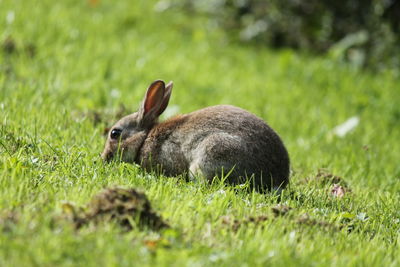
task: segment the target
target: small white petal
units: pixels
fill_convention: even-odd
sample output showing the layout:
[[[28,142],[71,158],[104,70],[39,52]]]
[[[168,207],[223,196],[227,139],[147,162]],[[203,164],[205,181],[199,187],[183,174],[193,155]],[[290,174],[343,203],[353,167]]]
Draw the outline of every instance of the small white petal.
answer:
[[[119,98],[121,94],[119,90],[117,88],[113,88],[110,93],[111,97],[114,98]]]
[[[15,12],[13,11],[9,11],[6,16],[6,20],[7,24],[12,24],[14,22],[15,16]]]
[[[360,121],[359,117],[355,116],[350,118],[343,123],[337,126],[333,129],[333,133],[338,136],[340,137],[344,137],[346,135],[351,131],[355,129],[358,125]]]

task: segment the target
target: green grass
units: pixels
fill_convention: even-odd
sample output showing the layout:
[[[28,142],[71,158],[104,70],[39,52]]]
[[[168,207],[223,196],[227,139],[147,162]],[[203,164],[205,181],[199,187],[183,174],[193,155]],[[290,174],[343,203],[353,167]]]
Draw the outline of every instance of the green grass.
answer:
[[[289,51],[271,51],[263,48],[235,45],[206,18],[184,14],[172,8],[162,12],[155,11],[156,1],[101,1],[93,7],[87,1],[44,1],[0,0],[0,40],[3,44],[0,58],[0,266],[56,266],[60,265],[117,266],[216,265],[220,266],[291,265],[316,266],[399,266],[400,196],[400,98],[399,81],[393,70],[380,74],[363,73],[326,58],[314,58]],[[99,157],[105,141],[101,134],[121,104],[131,110],[136,109],[149,83],[159,78],[176,83],[170,105],[184,113],[215,104],[233,104],[249,110],[266,120],[280,135],[288,148],[292,164],[291,186],[281,195],[281,202],[293,208],[285,216],[273,217],[271,210],[279,201],[276,195],[252,193],[219,184],[207,185],[185,182],[173,177],[159,177],[144,172],[137,166],[119,163],[103,164]],[[173,228],[162,233],[140,228],[124,234],[115,224],[83,228],[77,232],[67,223],[54,223],[54,218],[62,213],[61,205],[66,200],[83,206],[102,188],[113,185],[130,186],[144,190],[155,209]],[[352,190],[341,199],[330,195],[330,186],[306,177],[315,177],[319,169],[341,176]],[[332,129],[354,115],[360,118],[359,126],[342,138],[333,135]],[[269,219],[258,224],[242,223],[237,230],[223,221],[223,215],[241,221],[266,214]],[[10,54],[4,47],[6,38],[11,38],[17,47]],[[305,213],[318,223],[301,224],[297,221]],[[95,124],[93,118],[95,111],[102,116],[102,122]],[[157,244],[154,249],[145,243],[150,240]],[[325,222],[332,226],[325,227],[317,222]]]

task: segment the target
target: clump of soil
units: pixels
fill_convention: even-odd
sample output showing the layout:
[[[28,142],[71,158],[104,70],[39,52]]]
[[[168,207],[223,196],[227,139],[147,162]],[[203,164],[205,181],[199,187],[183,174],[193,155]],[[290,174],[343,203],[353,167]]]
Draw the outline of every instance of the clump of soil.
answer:
[[[325,229],[340,230],[340,228],[339,228],[335,225],[325,221],[319,221],[315,219],[310,218],[310,216],[306,213],[304,213],[297,218],[296,222],[301,225],[316,226],[317,226],[321,227]]]
[[[341,177],[330,173],[323,169],[319,169],[317,174],[314,178],[314,180],[324,185],[329,184],[339,184],[346,187],[347,185],[346,181]]]
[[[330,188],[328,193],[333,196],[341,198],[342,197],[346,194],[351,192],[352,191],[349,187],[347,183],[343,178],[343,177],[335,175],[331,173],[324,169],[319,169],[317,174],[313,177],[308,177],[304,179],[304,182],[308,183],[312,182],[323,186],[327,186],[327,184]]]
[[[170,227],[163,221],[161,217],[152,210],[150,202],[144,193],[139,192],[132,188],[128,189],[117,187],[112,188],[108,188],[93,197],[84,209],[78,209],[72,205],[67,203],[63,205],[64,212],[69,214],[72,221],[77,229],[90,223],[98,224],[101,223],[116,222],[124,229],[129,230],[133,229],[136,225],[140,227],[148,227],[154,230]]]
[[[28,43],[25,47],[25,51],[28,56],[32,58],[34,58],[36,56],[37,50],[36,46],[32,43]]]
[[[7,54],[11,54],[15,52],[16,52],[17,49],[16,44],[13,38],[9,36],[3,42],[2,46],[2,50]]]
[[[272,211],[275,217],[282,216],[286,215],[292,208],[286,205],[280,204],[277,205],[271,208]]]
[[[268,220],[273,221],[278,219],[278,217],[285,216],[291,222],[300,226],[314,226],[322,228],[325,230],[340,231],[342,228],[334,224],[325,221],[312,218],[306,213],[299,215],[295,215],[288,212],[293,209],[286,205],[280,204],[271,208],[273,217],[267,217],[266,215],[254,216],[249,217],[244,219],[237,219],[231,216],[226,215],[221,217],[221,223],[236,232],[240,227],[246,227],[251,225],[257,227],[261,226],[261,227],[265,226],[262,223]]]
[[[18,150],[22,148],[28,150],[34,147],[33,146],[30,142],[29,142],[27,138],[20,136],[17,130],[13,131],[7,129],[7,125],[0,125],[3,128],[1,133],[2,137],[5,142],[1,148],[0,146],[0,151],[4,150],[10,155],[17,152]]]
[[[246,226],[251,225],[251,224],[256,226],[269,219],[268,218],[268,217],[264,215],[259,215],[261,216],[252,216],[242,220],[235,219],[229,216],[222,216],[221,218],[222,224],[227,225],[232,228],[233,231],[237,231],[241,226]]]
[[[0,230],[4,232],[10,232],[13,228],[18,222],[18,215],[16,212],[12,211],[5,211],[0,214]]]
[[[233,218],[233,217],[226,215],[227,216],[222,216],[221,219],[222,224],[229,226],[233,231],[237,231],[240,227],[253,225],[254,226],[262,226],[262,223],[270,219],[267,215],[251,216],[241,220]],[[272,213],[275,216],[271,219],[273,219],[279,216],[285,216],[292,208],[286,205],[280,204],[277,205],[271,208],[272,212]]]
[[[22,51],[23,52],[27,55],[32,58],[35,57],[36,53],[36,46],[32,43],[27,43],[22,47],[18,47],[17,43],[13,37],[9,36],[3,40],[1,46],[3,52],[8,55],[15,54],[17,54]]]

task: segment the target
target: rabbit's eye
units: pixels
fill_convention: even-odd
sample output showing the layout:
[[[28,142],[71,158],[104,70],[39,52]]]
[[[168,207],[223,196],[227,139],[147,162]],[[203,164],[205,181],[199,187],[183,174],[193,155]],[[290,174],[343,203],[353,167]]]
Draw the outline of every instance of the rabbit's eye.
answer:
[[[117,139],[121,136],[122,130],[120,129],[113,129],[110,134],[110,138],[113,139]]]

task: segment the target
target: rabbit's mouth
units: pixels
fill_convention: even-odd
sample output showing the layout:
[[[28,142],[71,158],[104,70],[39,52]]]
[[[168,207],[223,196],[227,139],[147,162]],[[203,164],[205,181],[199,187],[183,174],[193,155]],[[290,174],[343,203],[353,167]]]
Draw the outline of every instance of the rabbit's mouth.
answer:
[[[134,159],[136,154],[128,150],[130,149],[126,149],[121,147],[122,148],[118,148],[116,152],[113,152],[116,150],[109,149],[105,149],[101,155],[102,159],[107,162],[110,162],[114,160],[118,160],[126,162],[133,162]]]
[[[107,162],[109,162],[113,159],[114,155],[114,153],[110,151],[105,150],[101,155],[102,159]]]
[[[102,159],[106,162],[110,162],[115,159],[118,158],[122,159],[124,149],[121,149],[118,143],[118,147],[114,147],[114,144],[108,144],[104,150],[101,155]]]

